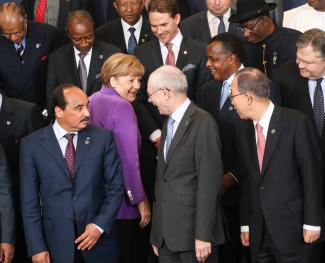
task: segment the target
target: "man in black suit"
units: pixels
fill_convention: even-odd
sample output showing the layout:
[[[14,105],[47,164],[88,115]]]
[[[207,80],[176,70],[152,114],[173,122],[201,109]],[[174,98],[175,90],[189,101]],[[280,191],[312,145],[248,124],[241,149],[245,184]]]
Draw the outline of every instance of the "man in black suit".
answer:
[[[156,106],[161,114],[170,116],[163,126],[161,144],[158,154],[158,163],[155,187],[155,198],[153,206],[152,228],[150,240],[155,253],[159,258],[159,262],[164,263],[177,262],[181,263],[196,262],[217,262],[217,250],[216,246],[221,244],[224,240],[222,221],[220,211],[220,195],[222,184],[222,167],[220,141],[218,128],[211,115],[196,106],[187,96],[187,83],[185,74],[179,69],[173,66],[167,65],[159,68],[152,73],[148,81],[148,100]]]
[[[14,261],[18,263],[27,262],[27,257],[23,229],[21,220],[20,207],[19,182],[19,156],[20,142],[23,137],[44,126],[44,120],[40,110],[35,104],[28,102],[12,98],[9,98],[0,93],[0,142],[3,146],[8,162],[8,169],[10,170],[13,192],[13,197],[16,205],[17,221],[16,251]]]
[[[7,3],[0,6],[0,27],[1,31],[0,42],[0,55],[1,59],[0,68],[0,89],[4,90],[5,94],[12,97],[32,102],[38,104],[41,108],[45,106],[46,82],[46,73],[48,54],[55,48],[56,42],[56,29],[50,25],[37,23],[28,21],[23,6],[13,3]]]
[[[0,143],[0,205],[1,209],[0,226],[0,261],[4,263],[10,263],[14,256],[15,232],[15,213],[13,197],[13,192],[10,173],[7,164],[6,156],[3,148]]]
[[[322,204],[322,193],[321,154],[316,132],[309,118],[298,111],[274,105],[268,97],[270,90],[269,82],[265,75],[257,69],[251,68],[246,68],[237,72],[231,86],[230,98],[235,109],[241,118],[246,120],[237,126],[237,143],[238,157],[241,180],[240,186],[241,190],[240,210],[241,222],[241,238],[243,246],[249,246],[254,262],[279,262],[283,263],[294,262],[304,263],[319,262],[319,259],[312,259],[317,242],[323,239],[324,215]]]
[[[105,60],[113,54],[120,51],[117,47],[111,45],[100,41],[95,41],[94,28],[93,19],[87,11],[82,10],[78,10],[69,14],[67,24],[68,25],[67,29],[71,44],[66,45],[52,53],[49,58],[47,85],[48,111],[51,112],[51,96],[52,92],[59,84],[66,83],[71,83],[83,89],[88,96],[99,90],[101,86],[100,75],[100,69]]]
[[[125,0],[116,0],[112,3],[114,7],[118,13],[120,18],[114,20],[96,29],[96,38],[102,41],[109,43],[118,47],[125,53],[133,54],[135,46],[142,44],[146,42],[151,39],[152,34],[149,23],[146,17],[143,16],[142,13],[144,6],[143,0],[137,0],[133,1]]]
[[[180,28],[183,35],[195,40],[202,42],[206,44],[210,41],[210,39],[219,33],[230,32],[240,36],[243,34],[238,29],[238,25],[240,24],[227,22],[232,12],[231,7],[231,0],[216,1],[214,0],[205,0],[207,11],[203,11],[185,19],[186,20],[181,21]]]
[[[231,15],[228,22],[239,23],[245,39],[244,43],[245,51],[244,65],[258,68],[265,73],[271,80],[273,75],[273,70],[282,64],[294,58],[296,50],[295,44],[298,38],[302,34],[299,31],[279,26],[277,26],[268,13],[275,9],[277,5],[274,3],[266,3],[265,0],[257,0],[253,1],[249,0],[238,0],[236,12]]]
[[[25,8],[28,18],[37,22],[46,23],[51,25],[57,28],[58,34],[58,46],[61,46],[65,44],[69,41],[66,30],[66,24],[67,18],[69,13],[75,10],[82,9],[86,9],[86,0],[61,0],[51,1],[45,0],[23,0],[21,3],[24,8]]]

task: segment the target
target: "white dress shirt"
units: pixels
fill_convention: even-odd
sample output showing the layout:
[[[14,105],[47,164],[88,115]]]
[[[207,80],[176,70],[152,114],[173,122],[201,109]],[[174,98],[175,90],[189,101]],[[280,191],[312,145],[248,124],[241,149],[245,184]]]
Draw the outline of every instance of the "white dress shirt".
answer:
[[[122,19],[121,20],[123,30],[124,38],[126,46],[127,48],[128,46],[128,42],[131,35],[129,28],[131,27],[135,28],[134,34],[136,39],[137,43],[139,43],[139,40],[142,26],[143,20],[142,16],[140,16],[140,18],[136,24],[132,26],[130,25]]]
[[[170,43],[172,43],[172,48],[174,55],[176,64],[177,60],[180,48],[183,38],[182,34],[181,33],[179,29],[178,32],[174,38]],[[161,42],[160,41],[160,45],[163,62],[165,64],[166,59],[168,54],[168,50],[165,44]]]
[[[212,37],[213,37],[218,34],[218,29],[220,22],[219,18],[213,14],[208,10],[207,13],[207,18],[210,32],[211,36]],[[225,29],[227,33],[229,29],[229,22],[228,20],[230,16],[231,11],[230,7],[227,12],[223,15],[223,20],[225,25]]]
[[[84,58],[85,65],[86,65],[87,75],[88,77],[90,65],[91,61],[92,51],[92,47],[86,54]],[[79,53],[82,53],[74,47],[74,52],[76,63],[77,68],[78,68],[80,57],[79,58]]]

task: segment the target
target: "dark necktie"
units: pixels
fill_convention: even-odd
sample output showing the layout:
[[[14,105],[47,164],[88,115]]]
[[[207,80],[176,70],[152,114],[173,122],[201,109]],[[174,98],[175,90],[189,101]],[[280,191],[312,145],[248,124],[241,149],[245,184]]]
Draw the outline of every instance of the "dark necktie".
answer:
[[[320,135],[318,136],[322,136],[324,121],[325,117],[324,108],[324,98],[321,84],[323,80],[323,78],[319,79],[317,79],[316,82],[317,83],[314,95],[314,106],[313,104],[314,117],[318,134]]]
[[[223,20],[223,16],[217,16],[217,18],[218,18],[220,22],[219,23],[218,30],[218,34],[226,32],[225,25]]]
[[[17,49],[17,52],[20,59],[22,63],[24,63],[23,58],[25,49],[24,48],[23,44],[21,43],[20,43]]]
[[[168,51],[167,57],[166,58],[165,65],[175,65],[175,58],[172,48],[172,43],[166,43],[165,46],[167,47]]]
[[[128,53],[130,54],[134,54],[134,49],[136,48],[137,44],[136,38],[134,34],[135,30],[135,28],[134,27],[130,27],[128,30],[130,33],[131,34],[128,41]]]
[[[257,140],[257,151],[259,166],[261,172],[262,170],[263,160],[264,156],[265,146],[265,138],[263,132],[263,127],[258,123],[256,123],[255,128],[256,128]]]
[[[86,64],[85,66],[84,57],[87,55],[84,53],[79,53],[80,61],[79,59],[78,69],[80,81],[83,91],[86,92],[87,90],[87,73]]]
[[[43,23],[45,18],[45,14],[46,8],[47,0],[39,0],[36,10],[35,19],[36,22],[40,22]]]
[[[69,174],[71,179],[73,178],[73,174],[75,157],[75,150],[73,142],[74,133],[68,133],[64,136],[68,141],[65,151],[65,159]]]
[[[173,127],[175,120],[171,117],[169,117],[167,125],[167,131],[165,145],[166,143],[165,148],[165,159],[166,159],[169,148],[172,140],[173,134]]]

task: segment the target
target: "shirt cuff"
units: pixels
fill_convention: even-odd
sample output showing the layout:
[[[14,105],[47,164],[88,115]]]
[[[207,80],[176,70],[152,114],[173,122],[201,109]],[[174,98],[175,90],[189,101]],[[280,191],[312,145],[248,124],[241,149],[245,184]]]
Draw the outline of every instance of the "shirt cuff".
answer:
[[[161,131],[160,129],[156,129],[149,137],[149,140],[154,143],[158,139],[161,137]]]
[[[93,223],[92,224],[100,231],[101,235],[104,231],[102,228]]]
[[[303,229],[313,231],[321,231],[321,227],[319,226],[313,226],[304,224],[303,227]]]
[[[249,226],[241,226],[240,229],[241,227],[241,232],[249,232]]]

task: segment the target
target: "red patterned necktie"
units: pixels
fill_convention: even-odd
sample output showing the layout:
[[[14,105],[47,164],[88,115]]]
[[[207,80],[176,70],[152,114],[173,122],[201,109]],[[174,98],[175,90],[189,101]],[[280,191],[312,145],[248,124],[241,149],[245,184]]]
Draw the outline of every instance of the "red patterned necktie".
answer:
[[[47,0],[39,0],[36,10],[35,20],[36,22],[40,22],[43,23],[44,21],[46,8]]]
[[[65,151],[65,159],[66,163],[69,173],[71,179],[73,178],[73,174],[75,157],[75,150],[73,142],[73,138],[75,134],[73,133],[68,133],[64,136],[68,141]]]
[[[259,166],[261,172],[262,170],[263,161],[265,146],[265,138],[263,132],[263,127],[258,123],[256,123],[255,128],[256,128],[257,138],[257,151]]]
[[[175,58],[172,48],[172,43],[166,43],[165,46],[167,47],[168,51],[167,57],[166,58],[165,65],[175,65]]]

